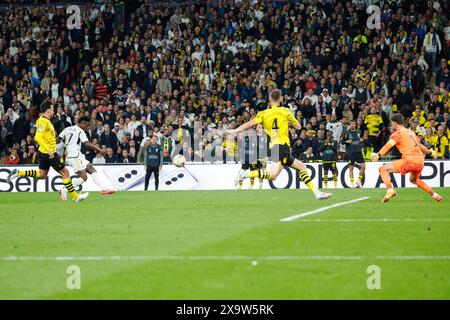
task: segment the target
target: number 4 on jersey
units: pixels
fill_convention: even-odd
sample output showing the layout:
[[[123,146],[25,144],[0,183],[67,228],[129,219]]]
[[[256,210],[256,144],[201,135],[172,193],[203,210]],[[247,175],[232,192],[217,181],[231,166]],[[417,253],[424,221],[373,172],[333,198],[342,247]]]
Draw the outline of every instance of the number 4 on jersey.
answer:
[[[272,124],[272,129],[279,129],[278,126],[277,119],[275,118]]]

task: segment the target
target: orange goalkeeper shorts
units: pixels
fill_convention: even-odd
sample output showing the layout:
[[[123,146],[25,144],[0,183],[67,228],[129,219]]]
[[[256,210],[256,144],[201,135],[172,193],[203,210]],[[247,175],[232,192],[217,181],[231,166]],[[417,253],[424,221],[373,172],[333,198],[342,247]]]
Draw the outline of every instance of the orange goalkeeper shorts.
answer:
[[[401,160],[397,160],[393,161],[394,171],[395,172],[402,173],[400,174],[405,175],[406,173],[410,173],[413,177],[419,178],[424,167],[424,163],[422,162],[416,163],[418,162],[412,162],[405,159],[399,159]]]

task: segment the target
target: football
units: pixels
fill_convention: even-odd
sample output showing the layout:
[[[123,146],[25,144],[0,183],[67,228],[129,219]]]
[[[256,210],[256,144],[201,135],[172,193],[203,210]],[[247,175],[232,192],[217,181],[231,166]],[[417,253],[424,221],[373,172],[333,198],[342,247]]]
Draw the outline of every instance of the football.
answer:
[[[174,156],[172,160],[173,164],[178,167],[183,167],[186,161],[185,157],[183,155],[179,154],[178,154]]]

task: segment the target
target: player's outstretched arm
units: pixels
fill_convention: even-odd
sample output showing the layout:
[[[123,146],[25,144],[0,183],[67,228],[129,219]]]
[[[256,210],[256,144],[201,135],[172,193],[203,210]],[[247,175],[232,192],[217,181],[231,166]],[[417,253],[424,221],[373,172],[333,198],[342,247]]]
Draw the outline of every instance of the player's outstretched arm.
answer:
[[[85,141],[83,144],[88,148],[97,152],[103,155],[107,154],[106,153],[104,150],[96,146],[90,142],[89,141]]]
[[[429,149],[425,146],[423,144],[419,143],[418,145],[420,149],[425,155],[429,155],[434,159],[436,160],[437,159],[437,155],[435,151],[433,149]]]
[[[380,157],[383,156],[388,153],[395,144],[395,141],[391,139],[382,147],[378,153]]]
[[[391,148],[395,145],[395,141],[392,139],[391,139],[376,153],[372,153],[371,158],[372,161],[375,162],[379,160],[379,158],[383,156],[388,153]]]
[[[243,131],[247,130],[258,124],[254,119],[243,124],[239,127],[235,129],[227,130],[226,132],[230,134],[235,134],[240,132]]]

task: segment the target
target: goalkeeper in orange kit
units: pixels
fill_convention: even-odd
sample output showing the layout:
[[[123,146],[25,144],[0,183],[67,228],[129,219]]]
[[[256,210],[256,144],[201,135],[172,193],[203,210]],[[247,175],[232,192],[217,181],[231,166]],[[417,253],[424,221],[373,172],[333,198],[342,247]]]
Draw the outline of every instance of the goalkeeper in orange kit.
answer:
[[[402,159],[385,164],[379,168],[380,175],[387,188],[387,193],[381,202],[387,202],[392,198],[397,195],[396,191],[393,189],[389,173],[400,173],[403,175],[410,172],[410,181],[431,195],[437,201],[441,201],[442,197],[433,191],[431,187],[421,180],[420,176],[424,166],[424,158],[423,154],[431,155],[436,158],[435,152],[427,148],[419,142],[417,137],[414,132],[404,127],[404,117],[400,114],[394,114],[391,119],[392,123],[392,133],[387,143],[382,147],[378,153],[372,153],[372,161],[378,161],[380,157],[386,154],[392,147],[396,146],[402,155]]]

